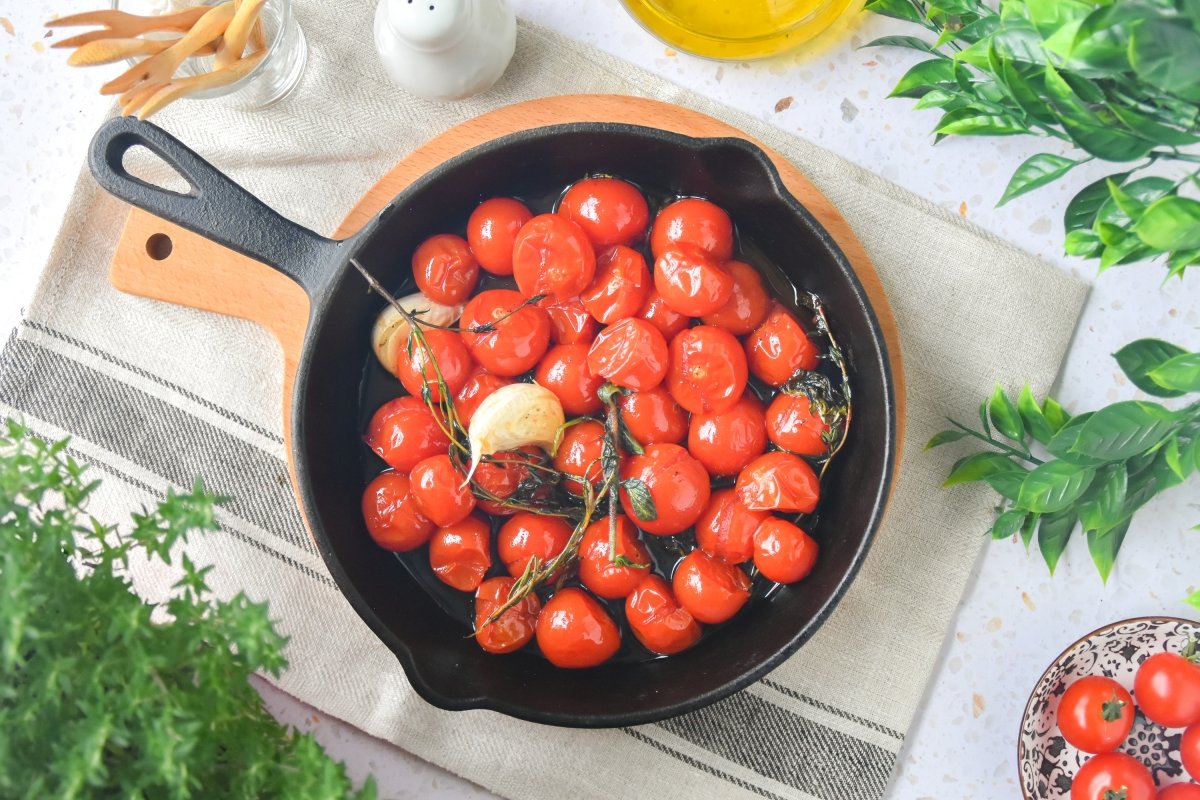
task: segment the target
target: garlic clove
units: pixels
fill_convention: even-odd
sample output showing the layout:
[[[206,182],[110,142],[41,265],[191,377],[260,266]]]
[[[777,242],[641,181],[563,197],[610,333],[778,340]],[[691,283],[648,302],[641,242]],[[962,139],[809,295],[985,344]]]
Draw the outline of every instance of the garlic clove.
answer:
[[[560,401],[551,391],[537,384],[518,383],[501,387],[484,399],[472,417],[468,433],[471,452],[471,466],[466,478],[470,480],[482,456],[515,449],[527,445],[538,446],[552,455],[557,432],[565,422],[565,415]]]
[[[398,356],[403,348],[407,346],[410,329],[410,321],[398,310],[389,303],[376,319],[372,334],[372,342],[375,354],[384,368],[394,375]],[[398,299],[398,304],[409,313],[417,314],[419,320],[436,325],[449,325],[458,320],[465,305],[446,306],[432,301],[420,292]]]

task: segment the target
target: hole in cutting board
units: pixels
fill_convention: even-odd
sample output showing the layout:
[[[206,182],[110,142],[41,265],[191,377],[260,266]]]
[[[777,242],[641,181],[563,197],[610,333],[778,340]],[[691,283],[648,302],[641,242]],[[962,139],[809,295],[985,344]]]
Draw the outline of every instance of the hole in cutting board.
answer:
[[[167,259],[171,254],[173,250],[173,243],[171,239],[167,234],[161,233],[155,233],[148,238],[146,242],[146,251],[150,258],[156,261],[161,261]]]
[[[192,187],[184,176],[143,145],[135,145],[125,152],[122,159],[122,165],[131,176],[166,191],[182,195],[189,194]]]

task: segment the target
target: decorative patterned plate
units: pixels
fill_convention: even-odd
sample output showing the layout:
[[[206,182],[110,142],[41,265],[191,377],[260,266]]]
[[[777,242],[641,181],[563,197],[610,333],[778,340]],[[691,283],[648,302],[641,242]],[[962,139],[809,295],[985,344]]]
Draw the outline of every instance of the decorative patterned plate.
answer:
[[[1200,623],[1177,618],[1150,617],[1126,620],[1100,628],[1069,647],[1050,665],[1035,687],[1027,704],[1018,741],[1018,769],[1025,800],[1056,800],[1069,797],[1072,778],[1089,757],[1065,741],[1055,721],[1060,698],[1070,684],[1079,678],[1090,675],[1102,675],[1114,679],[1132,691],[1137,666],[1157,652],[1182,650],[1190,635],[1200,636]],[[1187,780],[1178,753],[1182,729],[1169,730],[1149,721],[1138,710],[1130,737],[1120,750],[1134,756],[1149,767],[1160,787]]]

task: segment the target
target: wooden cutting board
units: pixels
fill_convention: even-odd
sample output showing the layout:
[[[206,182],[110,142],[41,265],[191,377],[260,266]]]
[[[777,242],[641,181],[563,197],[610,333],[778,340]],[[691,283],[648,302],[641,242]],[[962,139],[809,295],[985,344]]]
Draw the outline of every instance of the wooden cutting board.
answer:
[[[754,142],[770,156],[788,189],[832,235],[853,265],[881,323],[892,364],[898,417],[897,462],[903,445],[905,393],[900,345],[895,319],[878,276],[866,252],[843,217],[824,196],[795,166],[778,154],[725,123],[701,113],[651,99],[613,95],[570,95],[533,100],[494,110],[463,123],[418,147],[368,190],[332,235],[339,240],[356,232],[410,183],[446,160],[487,141],[516,131],[571,122],[611,122],[653,126],[693,137],[737,137]],[[231,251],[135,207],[129,214],[111,264],[110,281],[123,292],[256,321],[272,332],[282,347],[284,362],[284,437],[289,440],[292,388],[309,313],[309,300],[300,286],[267,265]]]

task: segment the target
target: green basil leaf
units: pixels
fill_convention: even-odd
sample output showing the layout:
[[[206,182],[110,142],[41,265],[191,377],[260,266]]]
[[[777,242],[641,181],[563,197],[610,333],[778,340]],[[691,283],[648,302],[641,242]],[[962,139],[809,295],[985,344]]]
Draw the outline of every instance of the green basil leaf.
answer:
[[[1027,128],[1016,120],[1008,116],[993,113],[972,107],[967,107],[946,114],[939,123],[934,132],[946,135],[985,135],[992,136],[1015,135],[1027,132]]]
[[[916,23],[921,23],[922,15],[914,5],[908,0],[871,0],[865,5],[865,9],[881,15]]]
[[[1030,513],[1025,519],[1020,529],[1019,535],[1027,551],[1038,526],[1041,515]]]
[[[951,84],[955,83],[953,63],[947,59],[938,58],[921,62],[915,65],[906,72],[889,95],[889,97],[920,97],[940,84]]]
[[[1108,581],[1118,553],[1122,545],[1129,528],[1131,520],[1128,519],[1106,532],[1092,531],[1087,532],[1087,542],[1090,555],[1104,583]]]
[[[1086,531],[1106,531],[1121,521],[1128,488],[1128,472],[1124,463],[1119,463],[1109,466],[1094,483],[1080,507],[1080,522]]]
[[[1150,372],[1164,364],[1172,358],[1189,352],[1178,346],[1159,339],[1147,338],[1130,343],[1113,354],[1116,361],[1124,373],[1135,386],[1148,394],[1158,397],[1169,398],[1182,396],[1185,392],[1163,387],[1148,377]]]
[[[1113,404],[1097,411],[1082,425],[1079,435],[1072,449],[1084,455],[1105,460],[1123,460],[1147,450],[1160,442],[1174,425],[1176,417],[1174,413],[1160,405],[1139,401],[1126,401]]]
[[[1040,513],[1053,513],[1061,511],[1072,505],[1089,487],[1096,474],[1095,468],[1055,460],[1039,465],[1026,476],[1022,485],[1018,502],[1021,507]]]
[[[1147,377],[1158,385],[1170,390],[1185,392],[1200,392],[1200,353],[1183,353],[1172,358],[1151,370]]]
[[[1010,180],[997,206],[1001,207],[1014,198],[1059,179],[1082,162],[1056,155],[1042,153],[1030,157],[1019,166]]]
[[[943,58],[950,58],[935,49],[930,43],[917,37],[909,36],[895,35],[877,38],[859,48],[887,46],[899,47],[921,51]]]
[[[1024,424],[1016,406],[1007,395],[1002,386],[997,383],[990,399],[990,419],[997,430],[1009,439],[1020,442],[1025,440]]]
[[[1025,384],[1018,397],[1017,408],[1025,427],[1036,441],[1044,445],[1052,439],[1055,433],[1042,410],[1033,396],[1030,386]]]
[[[1015,534],[1020,530],[1028,515],[1027,511],[1021,510],[1010,510],[1000,515],[995,522],[991,530],[991,535],[993,539],[1004,539]]]
[[[946,444],[958,441],[967,436],[966,432],[959,430],[946,430],[934,435],[926,444],[924,449],[928,450]]]
[[[981,452],[962,459],[955,464],[942,487],[982,481],[990,475],[1011,472],[1021,468],[1005,456],[991,452]]]
[[[1189,100],[1200,101],[1200,42],[1200,33],[1182,21],[1151,17],[1132,31],[1129,48],[1130,61],[1138,76],[1149,85]]]
[[[1086,258],[1095,256],[1103,249],[1104,245],[1097,234],[1093,230],[1082,229],[1070,231],[1064,239],[1064,252],[1069,255]]]
[[[627,478],[620,483],[626,492],[632,506],[634,513],[638,520],[645,522],[657,520],[657,512],[653,498],[646,484],[638,478]]]
[[[1068,205],[1064,217],[1064,226],[1068,233],[1075,230],[1086,229],[1091,229],[1102,205],[1111,198],[1107,183],[1110,179],[1121,185],[1131,174],[1127,172],[1114,175],[1101,179],[1090,184],[1075,195]]]
[[[1055,436],[1072,420],[1071,415],[1052,397],[1047,397],[1043,402],[1042,407],[1042,411]]]
[[[1164,251],[1192,249],[1200,248],[1200,202],[1187,198],[1176,196],[1168,196],[1160,199],[1151,204],[1135,225],[1134,231],[1146,244]]]
[[[1038,530],[1038,541],[1039,549],[1052,575],[1076,525],[1077,517],[1073,511],[1066,511],[1055,514],[1041,516]]]

